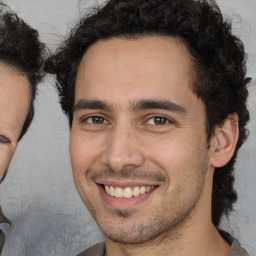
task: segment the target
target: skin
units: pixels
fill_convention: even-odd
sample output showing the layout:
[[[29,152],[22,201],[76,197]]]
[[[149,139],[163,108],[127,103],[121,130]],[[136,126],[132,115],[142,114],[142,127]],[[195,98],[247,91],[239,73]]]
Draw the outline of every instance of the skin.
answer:
[[[26,117],[28,113],[30,97],[29,87],[29,83],[26,77],[21,74],[18,70],[6,64],[0,63],[0,92],[0,143],[0,181],[4,175],[13,156],[17,146],[19,136]]]
[[[0,184],[6,172],[12,158],[14,154],[18,143],[18,139],[27,115],[28,114],[30,98],[29,83],[26,77],[23,75],[15,68],[9,65],[0,62],[0,106],[0,153]],[[0,254],[5,241],[5,237],[2,231],[0,229]],[[6,222],[7,220],[3,215],[0,207],[0,222]]]
[[[220,255],[228,255],[229,246],[218,233],[211,221],[211,194],[214,165],[220,165],[227,160],[221,147],[227,149],[232,139],[227,140],[228,134],[234,134],[232,138],[237,136],[237,130],[234,125],[227,124],[227,132],[220,128],[210,142],[210,148],[206,139],[205,116],[205,106],[191,90],[191,74],[192,64],[190,56],[184,44],[178,38],[149,36],[138,39],[120,39],[116,38],[98,41],[87,50],[81,61],[76,79],[74,115],[70,140],[70,151],[74,180],[80,196],[106,237],[106,255]],[[116,187],[154,186],[153,190],[145,195],[128,199],[111,197],[103,190],[102,183]]]

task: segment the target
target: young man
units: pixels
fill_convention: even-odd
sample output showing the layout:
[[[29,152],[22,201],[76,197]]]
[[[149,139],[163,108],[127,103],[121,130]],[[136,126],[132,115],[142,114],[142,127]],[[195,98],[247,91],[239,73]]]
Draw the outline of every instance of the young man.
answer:
[[[13,13],[8,10],[6,6],[0,3],[0,92],[0,153],[0,183],[2,182],[6,174],[10,162],[15,152],[18,142],[24,135],[29,127],[34,115],[34,109],[33,104],[35,97],[37,84],[41,81],[42,77],[43,56],[44,46],[39,40],[38,33]],[[4,230],[8,229],[9,223],[0,208],[0,253],[1,255],[5,240]]]
[[[231,33],[230,23],[224,20],[216,4],[210,1],[178,0],[151,1],[109,0],[106,5],[86,17],[80,22],[54,56],[49,59],[45,66],[46,71],[57,75],[59,93],[63,110],[68,115],[71,129],[70,152],[75,185],[83,201],[105,235],[105,243],[95,245],[78,255],[156,255],[201,256],[248,255],[235,239],[218,228],[222,215],[229,213],[237,197],[233,187],[233,167],[238,150],[246,138],[246,124],[249,118],[246,102],[248,92],[246,86],[249,80],[245,78],[245,56],[242,42]]]

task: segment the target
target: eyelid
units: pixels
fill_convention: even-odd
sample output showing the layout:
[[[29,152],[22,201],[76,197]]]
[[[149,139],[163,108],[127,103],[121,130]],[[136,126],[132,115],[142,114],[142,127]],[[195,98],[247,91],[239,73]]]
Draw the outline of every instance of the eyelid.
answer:
[[[142,123],[147,123],[150,119],[159,117],[162,118],[166,119],[168,122],[169,123],[171,124],[175,122],[174,120],[169,117],[164,116],[166,115],[158,114],[154,114],[147,116],[147,119]]]
[[[90,118],[97,117],[103,118],[107,123],[110,123],[108,119],[105,115],[101,114],[94,113],[86,115],[81,118],[81,121],[84,122],[88,119]]]

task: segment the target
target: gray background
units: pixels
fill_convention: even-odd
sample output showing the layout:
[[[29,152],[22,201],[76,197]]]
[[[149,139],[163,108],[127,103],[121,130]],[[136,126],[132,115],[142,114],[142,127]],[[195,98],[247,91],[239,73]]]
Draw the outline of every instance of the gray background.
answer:
[[[48,76],[39,88],[39,93],[36,103],[36,114],[35,119],[29,132],[21,142],[11,165],[6,179],[0,188],[0,203],[6,216],[12,221],[12,227],[7,239],[4,256],[16,256],[20,255],[35,256],[55,256],[74,255],[94,243],[103,239],[95,224],[78,196],[73,182],[68,151],[69,132],[67,119],[62,113],[54,87],[54,79]],[[243,39],[249,58],[248,75],[253,78],[248,105],[251,112],[251,120],[249,124],[250,137],[240,151],[236,167],[236,188],[239,194],[239,198],[234,211],[229,218],[223,221],[222,226],[235,235],[248,250],[251,256],[256,256],[256,188],[255,184],[256,178],[255,166],[256,162],[256,85],[255,81],[256,67],[256,0],[217,0],[223,12],[232,18],[235,33]],[[45,0],[5,0],[4,2],[10,6],[31,25],[39,30],[42,39],[50,48],[54,49],[78,17],[82,15],[83,10],[97,1]]]

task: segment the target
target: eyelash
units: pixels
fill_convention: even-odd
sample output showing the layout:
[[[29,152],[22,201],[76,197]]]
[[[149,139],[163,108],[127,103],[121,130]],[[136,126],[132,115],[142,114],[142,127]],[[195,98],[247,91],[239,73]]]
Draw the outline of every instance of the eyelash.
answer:
[[[88,124],[93,125],[97,125],[109,123],[106,118],[103,117],[99,115],[90,115],[92,116],[88,116],[82,119],[82,122],[86,122]],[[92,121],[92,122],[87,122],[89,121],[87,120],[92,119],[95,118],[97,118],[105,120],[103,121],[104,122],[99,124],[93,123],[93,121],[93,119]]]
[[[11,141],[9,139],[2,135],[0,135],[0,143],[8,143]]]
[[[164,116],[158,115],[154,115],[152,116],[145,121],[144,123],[148,123],[149,121],[149,120],[153,119],[154,124],[150,124],[148,125],[160,126],[164,126],[170,124],[171,124],[174,122],[168,118]],[[157,124],[155,123],[156,119],[161,119],[166,123],[162,124]]]
[[[99,125],[106,124],[110,123],[106,118],[99,115],[91,115],[93,116],[88,116],[84,118],[83,118],[82,122],[85,122],[91,125]],[[150,124],[148,125],[163,126],[173,123],[173,121],[168,118],[164,116],[159,115],[155,115],[153,116],[152,116],[145,121],[144,124],[147,124],[151,119],[153,120],[154,118],[154,124]],[[96,118],[101,119],[95,122],[97,122],[104,121],[101,123],[94,123],[93,119],[98,119]],[[161,119],[159,120],[158,120],[160,123],[158,124],[156,123],[156,119]],[[88,122],[89,119],[92,119],[91,122]],[[162,122],[161,121],[165,123],[161,124],[161,123]]]

